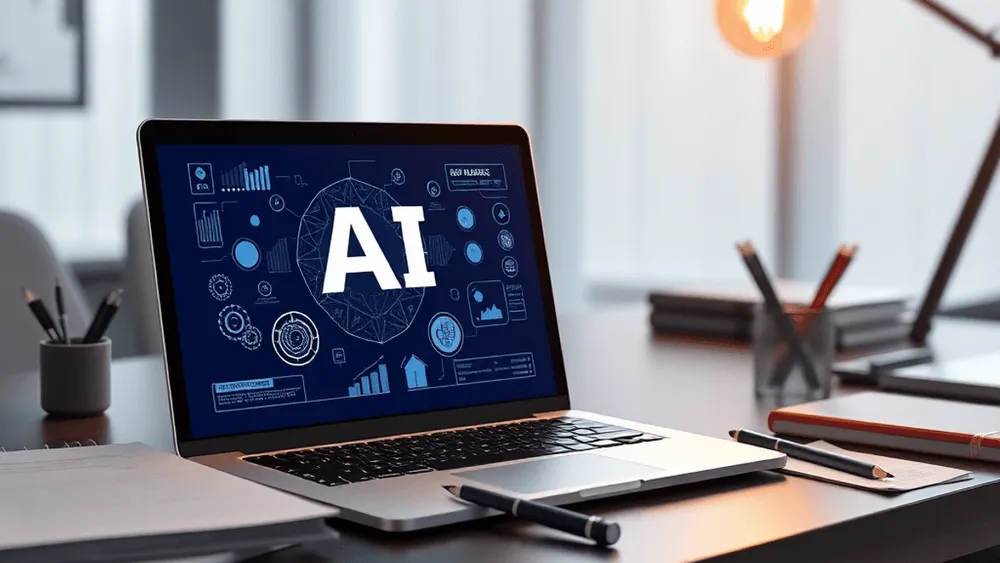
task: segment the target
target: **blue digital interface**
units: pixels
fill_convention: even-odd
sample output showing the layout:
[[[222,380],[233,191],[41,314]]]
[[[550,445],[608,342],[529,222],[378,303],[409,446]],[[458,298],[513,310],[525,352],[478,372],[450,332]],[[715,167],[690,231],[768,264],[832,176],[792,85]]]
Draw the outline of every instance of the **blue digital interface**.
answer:
[[[354,146],[162,145],[157,148],[171,277],[176,315],[192,437],[203,438],[552,396],[557,392],[520,152],[517,146]]]

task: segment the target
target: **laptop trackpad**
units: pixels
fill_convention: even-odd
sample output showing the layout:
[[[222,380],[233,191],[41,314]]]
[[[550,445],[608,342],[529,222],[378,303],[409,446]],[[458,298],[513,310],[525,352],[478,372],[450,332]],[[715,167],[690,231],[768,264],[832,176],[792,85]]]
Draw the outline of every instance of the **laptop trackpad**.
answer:
[[[634,482],[639,483],[643,480],[655,477],[663,471],[653,467],[600,455],[586,454],[530,461],[498,467],[451,472],[466,479],[523,494],[533,494],[560,489],[571,488],[581,490],[605,484]]]

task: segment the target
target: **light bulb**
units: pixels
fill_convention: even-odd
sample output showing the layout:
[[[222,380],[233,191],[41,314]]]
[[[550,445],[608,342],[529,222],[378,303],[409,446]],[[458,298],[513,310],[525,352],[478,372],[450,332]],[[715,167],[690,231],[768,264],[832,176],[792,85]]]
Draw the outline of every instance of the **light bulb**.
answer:
[[[722,34],[732,47],[745,54],[755,57],[770,58],[782,56],[795,49],[804,41],[811,29],[815,13],[813,0],[716,0],[716,21]]]

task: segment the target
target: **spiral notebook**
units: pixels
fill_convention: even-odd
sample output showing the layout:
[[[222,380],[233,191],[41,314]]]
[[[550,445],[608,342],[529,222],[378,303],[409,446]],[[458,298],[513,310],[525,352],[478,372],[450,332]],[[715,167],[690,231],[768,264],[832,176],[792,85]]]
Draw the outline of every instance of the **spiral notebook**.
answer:
[[[84,440],[64,441],[62,442],[46,443],[39,447],[33,446],[29,448],[28,446],[22,446],[15,448],[11,448],[0,445],[0,453],[6,453],[14,451],[28,451],[33,450],[80,447],[95,446],[99,445],[94,439],[85,439]]]
[[[5,506],[18,508],[0,512],[0,562],[35,563],[78,561],[134,561],[259,549],[335,537],[325,521],[337,513],[336,509],[271,489],[140,444],[97,445],[92,441],[63,443],[43,449],[0,452],[0,494]]]

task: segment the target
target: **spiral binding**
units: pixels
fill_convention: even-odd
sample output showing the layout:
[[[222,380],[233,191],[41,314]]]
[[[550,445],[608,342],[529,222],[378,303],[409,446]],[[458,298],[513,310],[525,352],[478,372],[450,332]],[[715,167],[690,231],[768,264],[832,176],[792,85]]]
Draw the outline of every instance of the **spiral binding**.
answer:
[[[68,442],[64,442],[60,445],[51,446],[46,443],[41,449],[54,449],[63,448],[98,446],[98,443],[92,439],[88,439],[83,442],[76,440]],[[29,449],[25,446],[17,450],[8,450],[1,446],[0,447],[0,453],[7,453],[13,451],[29,451]]]

